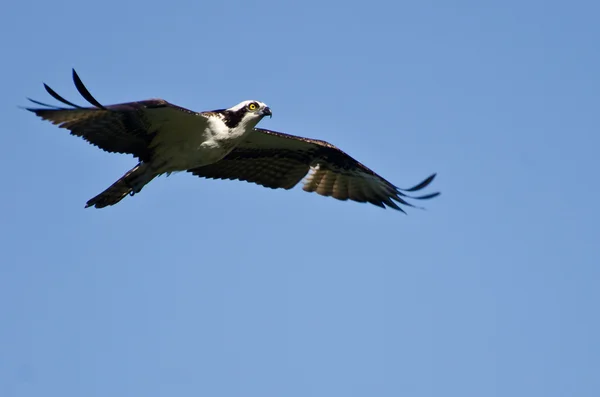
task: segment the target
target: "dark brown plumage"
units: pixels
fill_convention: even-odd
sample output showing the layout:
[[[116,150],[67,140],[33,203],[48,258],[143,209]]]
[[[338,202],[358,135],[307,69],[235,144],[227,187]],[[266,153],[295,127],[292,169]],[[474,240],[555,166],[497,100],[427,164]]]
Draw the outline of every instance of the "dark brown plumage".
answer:
[[[399,205],[414,206],[406,199],[428,199],[438,196],[438,192],[414,197],[406,194],[422,190],[433,181],[435,173],[410,189],[398,188],[335,146],[323,141],[295,136],[254,127],[229,153],[219,160],[207,165],[187,168],[188,172],[204,178],[241,180],[258,184],[270,188],[292,189],[308,174],[303,190],[338,199],[370,203],[383,208],[388,207],[404,212]],[[128,194],[138,193],[144,185],[160,174],[154,167],[159,159],[171,150],[170,145],[180,144],[199,128],[206,128],[208,117],[217,117],[230,129],[241,119],[241,110],[222,109],[209,112],[195,112],[172,104],[162,99],[155,99],[103,106],[91,95],[73,69],[74,83],[79,92],[93,107],[82,107],[66,100],[45,84],[46,90],[53,98],[72,108],[58,107],[31,100],[44,108],[27,108],[38,116],[70,131],[72,135],[81,137],[90,143],[108,152],[133,154],[141,162],[104,192],[88,201],[88,205],[100,208],[117,203]]]
[[[383,208],[387,206],[404,212],[394,201],[401,204],[415,207],[405,200],[409,198],[424,200],[438,196],[439,192],[416,197],[411,197],[404,193],[422,190],[433,181],[435,173],[410,189],[399,189],[383,178],[336,147],[324,141],[300,137],[264,129],[256,128],[243,143],[239,145],[223,159],[215,163],[189,170],[193,174],[202,177],[216,179],[236,179],[258,184],[270,188],[290,189],[295,186],[310,172],[309,176],[304,184],[303,190],[342,200],[350,200],[360,202],[368,202]]]

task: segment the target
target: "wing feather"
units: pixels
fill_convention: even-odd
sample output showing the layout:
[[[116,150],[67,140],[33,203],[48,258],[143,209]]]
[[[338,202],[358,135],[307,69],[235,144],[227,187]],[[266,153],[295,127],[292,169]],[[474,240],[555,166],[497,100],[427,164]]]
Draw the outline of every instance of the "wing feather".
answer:
[[[60,102],[69,106],[71,106],[77,109],[84,109],[83,107],[75,104],[65,99],[57,93],[50,87],[47,84],[43,83],[44,87],[48,94],[49,94],[54,98]],[[45,105],[44,103],[45,106],[52,107],[51,105]]]
[[[197,123],[198,117],[188,117],[201,115],[204,123],[207,118],[201,113],[197,113],[169,103],[161,99],[155,99],[104,106],[93,97],[83,83],[74,69],[71,74],[79,94],[94,107],[83,107],[65,99],[45,83],[44,87],[49,95],[58,101],[70,107],[58,107],[27,98],[33,103],[44,107],[41,108],[25,108],[45,120],[47,120],[61,128],[68,129],[72,135],[81,137],[88,142],[108,152],[131,154],[143,161],[148,161],[152,158],[156,143],[169,142],[170,137],[163,137],[152,144],[158,133],[177,133],[177,128],[162,128],[172,123],[178,127],[190,121]]]
[[[342,174],[338,174],[335,183],[333,187],[333,197],[339,200],[346,200],[349,198],[348,191],[349,193],[348,184],[348,178]]]
[[[73,68],[72,75],[73,79],[76,87],[78,91],[82,96],[87,101],[92,105],[100,109],[106,110],[106,108],[97,101],[90,93],[82,82],[75,70]]]
[[[398,204],[415,207],[405,199],[428,199],[438,196],[439,192],[413,197],[405,193],[418,191],[426,187],[433,181],[435,173],[409,189],[400,189],[336,147],[324,141],[315,140],[262,129],[255,129],[246,140],[223,159],[213,164],[188,170],[196,176],[215,179],[235,179],[255,183],[266,187],[290,189],[300,182],[308,173],[302,190],[309,192],[315,192],[320,195],[333,197],[339,200],[350,200],[358,202],[367,202],[383,208],[389,207],[404,212]]]

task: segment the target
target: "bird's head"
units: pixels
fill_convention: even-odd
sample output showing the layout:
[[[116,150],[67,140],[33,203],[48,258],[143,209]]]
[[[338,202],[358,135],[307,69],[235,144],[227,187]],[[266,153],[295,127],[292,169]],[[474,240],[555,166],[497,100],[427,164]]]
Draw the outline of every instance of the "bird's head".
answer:
[[[245,114],[244,115],[251,118],[269,116],[271,117],[272,115],[270,108],[264,103],[259,101],[251,100],[246,100],[228,109],[229,110],[236,113],[240,112]]]
[[[241,124],[249,125],[253,127],[265,116],[272,117],[272,113],[269,107],[263,102],[252,100],[246,100],[224,111],[227,121],[231,128]]]

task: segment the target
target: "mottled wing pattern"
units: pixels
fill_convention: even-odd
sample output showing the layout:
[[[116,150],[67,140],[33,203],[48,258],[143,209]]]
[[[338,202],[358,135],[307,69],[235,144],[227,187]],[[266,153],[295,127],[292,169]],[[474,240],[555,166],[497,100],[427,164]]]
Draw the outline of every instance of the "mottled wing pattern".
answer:
[[[158,130],[167,119],[184,115],[200,115],[189,110],[172,104],[162,99],[155,99],[104,106],[99,103],[88,91],[74,69],[73,78],[78,93],[94,107],[82,107],[65,99],[44,83],[45,90],[55,99],[71,107],[62,107],[50,105],[34,100],[28,99],[43,108],[26,108],[42,118],[70,131],[72,135],[81,137],[90,143],[108,152],[123,153],[131,154],[143,161],[147,161],[152,155],[150,145]]]
[[[290,189],[296,185],[309,171],[310,153],[290,150],[277,150],[269,149],[257,150],[253,148],[247,148],[245,144],[241,144],[223,159],[213,164],[189,170],[192,174],[207,178],[239,180],[255,183],[273,189],[279,188]]]
[[[398,204],[413,206],[405,199],[430,199],[440,194],[436,193],[413,197],[405,193],[421,190],[430,184],[436,175],[434,174],[410,189],[399,189],[333,145],[323,141],[309,139],[262,129],[255,129],[246,140],[222,160],[213,164],[189,170],[193,174],[201,177],[217,179],[235,179],[247,181],[271,188],[291,189],[308,174],[303,190],[342,200],[351,200],[359,202],[367,202],[383,208],[389,207],[404,212]]]

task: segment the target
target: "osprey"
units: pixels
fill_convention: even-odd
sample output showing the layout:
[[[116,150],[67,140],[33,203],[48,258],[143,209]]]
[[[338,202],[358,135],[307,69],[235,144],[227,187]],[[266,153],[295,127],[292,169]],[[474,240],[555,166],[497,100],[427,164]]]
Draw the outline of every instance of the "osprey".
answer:
[[[324,141],[305,138],[255,127],[264,116],[272,116],[270,108],[262,102],[251,100],[242,102],[232,108],[201,112],[195,112],[159,99],[154,99],[104,106],[93,97],[73,69],[73,79],[78,92],[94,107],[83,107],[66,100],[44,83],[45,90],[55,99],[71,107],[59,107],[28,99],[43,108],[26,108],[43,119],[51,122],[107,152],[133,154],[140,162],[108,188],[87,202],[86,207],[101,208],[116,204],[128,195],[139,193],[145,185],[161,174],[186,171],[203,178],[241,180],[250,182],[274,189],[290,189],[296,185],[309,173],[302,190],[339,199],[370,203],[383,208],[389,207],[404,212],[398,204],[415,207],[405,199],[429,199],[437,196],[439,192],[418,196],[410,196],[406,193],[422,190],[431,183],[436,173],[409,189],[398,188],[336,147]]]

